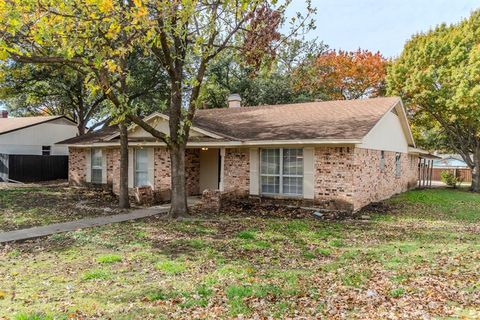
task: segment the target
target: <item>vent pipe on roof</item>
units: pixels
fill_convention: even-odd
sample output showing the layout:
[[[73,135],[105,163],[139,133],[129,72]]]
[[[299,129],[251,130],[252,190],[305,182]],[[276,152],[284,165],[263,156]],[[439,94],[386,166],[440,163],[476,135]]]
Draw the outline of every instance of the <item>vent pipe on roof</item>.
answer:
[[[4,110],[0,110],[0,118],[8,118],[8,111]]]
[[[230,94],[228,98],[228,107],[231,108],[237,108],[241,107],[241,98],[239,94]]]

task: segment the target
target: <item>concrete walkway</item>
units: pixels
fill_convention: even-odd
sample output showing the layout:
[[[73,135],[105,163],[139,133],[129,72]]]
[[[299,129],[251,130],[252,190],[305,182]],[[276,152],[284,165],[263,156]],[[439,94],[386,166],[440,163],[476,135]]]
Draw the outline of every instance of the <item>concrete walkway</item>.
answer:
[[[31,239],[54,234],[77,230],[83,228],[87,228],[105,225],[132,220],[148,217],[164,213],[168,213],[170,205],[166,204],[149,208],[136,210],[128,213],[115,215],[81,219],[62,223],[53,224],[25,229],[21,229],[7,232],[0,233],[0,243]],[[199,198],[189,198],[188,201],[189,206],[193,206],[199,204]]]

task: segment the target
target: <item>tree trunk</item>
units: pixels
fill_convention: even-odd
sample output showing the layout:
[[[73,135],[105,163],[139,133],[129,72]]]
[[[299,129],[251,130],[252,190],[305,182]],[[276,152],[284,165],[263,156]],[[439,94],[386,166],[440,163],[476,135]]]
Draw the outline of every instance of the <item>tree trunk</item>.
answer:
[[[119,207],[124,209],[130,207],[129,201],[128,188],[128,143],[127,126],[123,123],[119,123],[120,139],[120,173],[119,196]]]
[[[85,134],[86,129],[85,122],[83,120],[79,120],[78,123],[77,127],[78,131],[78,133],[80,136]]]
[[[471,188],[470,188],[472,192],[480,192],[480,159],[477,157],[478,158],[474,159],[474,166],[472,169],[472,179]]]
[[[187,197],[186,183],[185,166],[185,146],[178,144],[173,144],[170,146],[171,168],[171,201],[170,216],[173,218],[180,218],[189,216],[188,212]]]

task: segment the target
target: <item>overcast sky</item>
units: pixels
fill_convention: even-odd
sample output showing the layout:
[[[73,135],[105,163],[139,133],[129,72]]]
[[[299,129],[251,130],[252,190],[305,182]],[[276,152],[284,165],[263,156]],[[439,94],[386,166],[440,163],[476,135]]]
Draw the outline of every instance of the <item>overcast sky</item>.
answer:
[[[317,8],[316,23],[317,28],[308,34],[308,39],[317,37],[331,47],[336,49],[355,50],[359,48],[380,51],[385,57],[395,57],[401,53],[404,43],[414,34],[421,31],[426,31],[442,22],[451,23],[459,22],[462,18],[468,17],[473,10],[480,8],[480,0],[312,0],[312,4]],[[293,0],[288,12],[290,14],[304,10],[305,5],[303,0]]]

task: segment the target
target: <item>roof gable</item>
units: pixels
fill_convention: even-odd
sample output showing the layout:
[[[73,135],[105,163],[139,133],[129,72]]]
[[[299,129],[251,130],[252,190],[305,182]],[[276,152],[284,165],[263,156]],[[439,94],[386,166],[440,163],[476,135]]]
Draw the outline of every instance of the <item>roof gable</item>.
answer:
[[[410,128],[403,106],[399,99],[398,102],[388,111],[383,115],[375,125],[365,136],[362,143],[358,146],[362,148],[380,150],[402,152],[408,152],[408,147],[415,147],[415,143]]]
[[[169,118],[167,115],[160,113],[156,112],[144,118],[143,120],[148,123],[157,130],[168,135],[169,135],[169,123],[168,125]],[[129,138],[133,138],[137,139],[142,138],[151,139],[152,135],[136,124],[132,124],[128,129],[129,133]],[[192,126],[190,130],[190,137],[207,137],[216,139],[223,138],[219,135],[195,126]],[[105,140],[110,140],[115,138],[119,136],[119,132],[116,132]]]
[[[50,122],[61,120],[70,125],[76,125],[76,123],[64,116],[34,116],[32,117],[5,118],[0,118],[0,135],[12,132],[34,126],[45,123]]]

